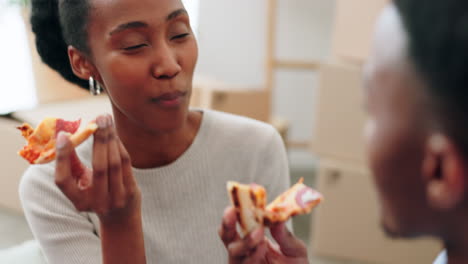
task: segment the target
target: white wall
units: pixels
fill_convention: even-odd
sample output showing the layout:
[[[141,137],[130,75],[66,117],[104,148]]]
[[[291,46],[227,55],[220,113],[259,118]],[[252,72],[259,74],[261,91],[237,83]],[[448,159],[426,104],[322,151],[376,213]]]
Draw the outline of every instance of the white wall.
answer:
[[[208,75],[226,82],[241,85],[256,87],[262,87],[265,80],[264,66],[266,41],[266,0],[200,0],[199,13],[199,34],[200,56],[197,72],[204,75]],[[278,10],[277,57],[282,58],[306,60],[311,59],[318,59],[322,60],[328,57],[329,52],[334,4],[335,0],[278,0]],[[311,137],[313,121],[312,117],[315,101],[316,76],[314,72],[282,70],[277,72],[275,92],[273,100],[273,113],[287,119],[291,122],[290,137],[295,140],[307,140]]]
[[[199,6],[199,0],[182,0],[183,3],[188,13],[189,13],[191,26],[196,35],[198,31]]]
[[[33,80],[32,69],[29,50],[27,43],[27,38],[25,26],[19,8],[8,5],[6,0],[0,0],[0,30],[3,36],[0,42],[0,79],[2,83],[0,87],[0,114],[5,114],[20,109],[29,108],[33,106],[37,103]]]
[[[198,72],[212,76],[226,82],[239,85],[258,86],[263,84],[263,74],[265,38],[264,30],[266,26],[264,0],[200,0],[199,13],[199,35],[200,57],[198,67]]]

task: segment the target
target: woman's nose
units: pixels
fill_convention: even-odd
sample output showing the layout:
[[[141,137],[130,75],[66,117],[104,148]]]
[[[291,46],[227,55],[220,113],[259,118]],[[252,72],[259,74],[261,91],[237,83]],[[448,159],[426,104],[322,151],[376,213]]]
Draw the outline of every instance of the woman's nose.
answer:
[[[175,52],[170,49],[170,48],[166,46],[155,51],[154,60],[152,67],[152,75],[157,79],[171,79],[178,75],[181,70],[181,66],[180,66],[176,56]]]

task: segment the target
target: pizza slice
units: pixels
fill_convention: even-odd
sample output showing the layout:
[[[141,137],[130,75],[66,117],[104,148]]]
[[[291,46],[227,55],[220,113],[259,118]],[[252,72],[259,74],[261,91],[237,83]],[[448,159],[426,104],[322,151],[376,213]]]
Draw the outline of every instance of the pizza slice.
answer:
[[[296,215],[308,213],[323,200],[323,196],[318,192],[303,184],[303,177],[297,183],[279,196],[265,207],[267,195],[265,190],[262,186],[255,184],[246,185],[235,182],[228,182],[227,187],[231,203],[236,209],[242,232],[244,235],[263,225],[268,226],[276,223],[283,222]]]
[[[264,218],[264,213],[266,202],[266,190],[262,186],[255,184],[246,185],[235,182],[230,181],[227,185],[228,192],[232,203],[237,210],[236,212],[238,217],[241,229],[244,234],[250,233],[252,231],[263,224]]]
[[[72,121],[68,121],[58,118],[45,118],[37,127],[36,129],[32,128],[29,124],[25,123],[17,128],[21,131],[22,135],[27,141],[27,145],[22,148],[18,153],[22,157],[32,164],[41,164],[50,162],[54,160],[56,155],[55,148],[57,135],[61,131],[63,131],[70,134],[70,139],[74,147],[78,146],[93,134],[98,128],[96,122],[90,122],[83,130],[79,131],[78,130],[82,120]]]
[[[287,221],[291,217],[297,215],[310,213],[312,209],[318,205],[323,199],[323,197],[320,193],[313,189],[307,186],[303,182],[303,177],[298,182],[271,202],[265,209],[266,213],[265,221],[270,224]]]

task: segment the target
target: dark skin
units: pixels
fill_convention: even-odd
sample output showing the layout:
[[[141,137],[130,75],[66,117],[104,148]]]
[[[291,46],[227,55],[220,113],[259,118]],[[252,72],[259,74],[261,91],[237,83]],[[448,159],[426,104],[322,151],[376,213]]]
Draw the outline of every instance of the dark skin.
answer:
[[[270,232],[276,243],[272,243],[269,239],[265,237],[263,227],[259,229],[255,230],[243,237],[237,232],[236,225],[238,221],[237,215],[233,207],[227,207],[224,213],[222,224],[219,229],[219,235],[228,250],[230,264],[268,263],[289,264],[308,264],[307,249],[304,243],[293,235],[286,227],[285,223],[280,223],[270,227]]]
[[[397,237],[411,237],[428,235],[440,238],[445,244],[450,264],[468,263],[468,234],[467,191],[468,161],[456,143],[442,127],[443,121],[435,114],[433,104],[434,98],[429,95],[427,84],[415,68],[407,55],[408,45],[408,38],[397,9],[389,4],[379,20],[371,57],[367,65],[365,82],[366,106],[369,116],[366,132],[369,164],[373,173],[382,208],[382,225],[389,235]]]
[[[100,219],[103,263],[146,263],[141,217],[141,193],[135,181],[131,168],[154,168],[172,163],[185,152],[192,143],[201,124],[202,113],[188,111],[193,74],[198,54],[196,41],[191,30],[187,13],[179,0],[119,0],[115,1],[91,0],[92,7],[88,24],[88,34],[90,54],[83,53],[72,46],[68,47],[68,52],[72,69],[77,76],[86,80],[92,77],[104,87],[110,98],[112,105],[114,120],[108,115],[99,116],[96,120],[99,128],[94,137],[92,168],[86,168],[79,159],[65,134],[58,135],[56,182],[59,187],[79,211],[94,211]]]
[[[58,151],[56,179],[58,185],[79,211],[91,211],[97,213],[101,222],[101,237],[104,263],[146,263],[141,218],[141,193],[132,174],[131,167],[142,168],[152,168],[167,165],[178,159],[192,143],[201,124],[202,114],[198,112],[189,112],[188,108],[194,70],[198,54],[196,42],[190,27],[188,15],[179,0],[119,0],[115,1],[93,0],[88,29],[89,43],[91,54],[86,54],[71,46],[68,50],[71,65],[75,74],[85,80],[92,77],[104,87],[111,100],[115,125],[109,116],[98,116],[97,121],[99,128],[95,136],[92,168],[83,167],[65,135],[59,135],[58,140],[62,146]],[[261,247],[266,251],[257,251],[263,260],[266,253],[274,263],[282,263],[287,252],[291,253],[291,260],[307,260],[305,246],[299,242],[280,225],[275,234],[278,241],[282,241],[285,255],[279,250],[275,250],[265,241]],[[227,246],[239,239],[225,242]]]
[[[92,53],[91,59],[71,48],[69,52],[75,73],[84,78],[92,76],[105,87],[111,100],[118,134],[132,157],[133,166],[140,168],[150,168],[167,164],[174,160],[184,152],[193,140],[201,120],[201,114],[195,112],[189,113],[188,108],[194,68],[198,57],[197,45],[191,30],[187,13],[183,9],[181,2],[176,0],[142,1],[96,1],[92,4],[95,11],[91,13],[89,32],[89,41]],[[179,105],[166,107],[158,101],[159,97],[170,93],[182,93]]]

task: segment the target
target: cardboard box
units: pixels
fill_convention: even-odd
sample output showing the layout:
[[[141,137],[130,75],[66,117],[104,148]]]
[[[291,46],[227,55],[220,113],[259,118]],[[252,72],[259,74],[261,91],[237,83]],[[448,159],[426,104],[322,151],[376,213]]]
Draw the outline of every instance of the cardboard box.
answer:
[[[388,0],[336,0],[336,8],[334,30],[332,40],[332,56],[336,58],[360,62],[365,61],[369,56],[371,48],[372,40],[375,28],[376,22],[381,12],[390,1]]]
[[[312,251],[314,255],[342,258],[372,263],[396,263],[421,264],[432,263],[443,247],[439,242],[429,239],[407,240],[393,240],[386,237],[382,230],[380,225],[379,206],[372,180],[368,171],[364,168],[334,161],[322,160],[319,165],[318,182],[317,189],[323,193],[325,200],[317,209],[312,221],[311,240]]]
[[[270,113],[271,106],[270,93],[265,89],[243,87],[239,87],[225,84],[221,82],[215,81],[200,77],[194,79],[190,106],[198,108],[204,108],[240,115],[266,122],[270,121]]]
[[[363,108],[362,67],[355,65],[335,62],[333,63],[323,64],[319,72],[319,81],[315,114],[316,114],[311,148],[312,152],[318,155],[347,160],[361,162],[365,162],[365,144],[363,131],[366,119],[366,115]]]

